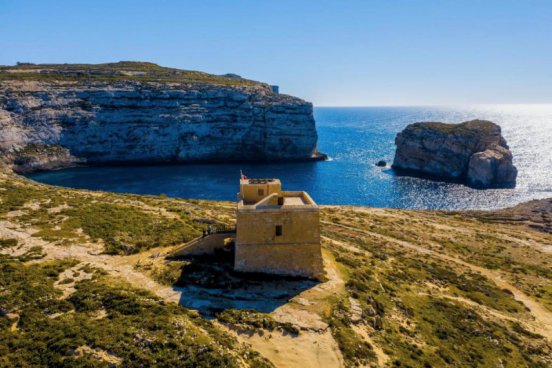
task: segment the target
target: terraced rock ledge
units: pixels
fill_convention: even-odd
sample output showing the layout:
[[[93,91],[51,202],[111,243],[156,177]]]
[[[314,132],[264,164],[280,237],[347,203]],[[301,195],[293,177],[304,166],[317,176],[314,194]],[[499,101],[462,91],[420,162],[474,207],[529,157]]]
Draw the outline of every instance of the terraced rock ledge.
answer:
[[[105,64],[20,64],[9,67],[0,67],[0,152],[2,159],[19,172],[46,170],[84,164],[143,163],[208,161],[247,161],[318,160],[326,157],[317,151],[317,136],[312,104],[295,97],[277,93],[267,84],[244,79],[236,75],[217,75],[162,67],[152,63],[134,62],[121,62]]]

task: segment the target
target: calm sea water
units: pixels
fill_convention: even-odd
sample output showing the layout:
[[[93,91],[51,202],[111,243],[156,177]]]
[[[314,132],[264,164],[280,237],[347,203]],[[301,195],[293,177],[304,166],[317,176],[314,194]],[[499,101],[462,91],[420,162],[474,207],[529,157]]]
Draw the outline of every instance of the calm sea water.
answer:
[[[329,155],[331,159],[325,162],[262,164],[198,164],[159,166],[104,167],[79,168],[31,174],[31,178],[40,182],[69,187],[143,194],[164,194],[175,197],[220,200],[234,200],[238,187],[239,169],[250,177],[276,177],[281,179],[286,190],[306,190],[320,204],[360,205],[420,209],[489,209],[506,207],[535,198],[552,197],[552,105],[501,105],[491,106],[436,108],[432,107],[373,107],[351,108],[315,108],[315,114],[319,135],[319,150]],[[423,179],[397,176],[390,168],[379,168],[373,164],[381,158],[391,164],[395,150],[394,136],[408,124],[419,121],[433,121],[460,122],[474,118],[487,119],[502,125],[503,133],[514,155],[514,162],[519,171],[517,188],[513,189],[477,190],[458,184],[438,182]]]

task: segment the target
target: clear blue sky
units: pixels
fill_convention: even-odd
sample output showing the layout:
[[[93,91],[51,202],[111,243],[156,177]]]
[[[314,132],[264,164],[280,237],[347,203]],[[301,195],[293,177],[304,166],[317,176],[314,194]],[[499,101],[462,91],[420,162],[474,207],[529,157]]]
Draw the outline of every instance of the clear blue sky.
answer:
[[[161,65],[221,74],[231,72],[250,78],[280,85],[282,92],[299,96],[320,105],[415,105],[493,103],[552,103],[552,0],[394,1],[255,0],[133,1],[0,0],[0,64],[13,64],[18,61],[41,62],[78,62],[97,63],[124,60],[152,61]]]

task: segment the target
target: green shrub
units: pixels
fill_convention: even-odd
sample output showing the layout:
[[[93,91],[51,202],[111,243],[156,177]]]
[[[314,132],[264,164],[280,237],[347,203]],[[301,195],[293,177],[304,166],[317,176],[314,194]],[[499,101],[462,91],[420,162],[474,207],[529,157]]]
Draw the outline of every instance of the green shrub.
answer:
[[[9,239],[0,239],[0,249],[11,248],[16,247],[18,244],[18,240],[16,239],[11,238]]]
[[[348,366],[352,366],[367,365],[371,362],[376,362],[376,356],[372,346],[361,338],[351,327],[351,322],[349,318],[349,311],[343,300],[339,300],[335,305],[328,320],[332,334],[338,345]]]
[[[17,311],[20,317],[16,331],[11,331],[6,319],[0,316],[0,366],[67,367],[107,367],[107,363],[87,355],[74,355],[75,350],[81,346],[87,346],[122,359],[124,367],[169,367],[178,366],[201,367],[239,367],[241,359],[251,366],[270,367],[269,363],[258,355],[240,346],[235,339],[217,329],[209,322],[173,303],[165,303],[147,291],[135,289],[105,277],[79,282],[76,286],[77,290],[66,300],[60,300],[61,292],[53,286],[60,273],[77,264],[70,260],[50,262],[40,265],[25,266],[9,257],[1,256],[0,264],[0,306],[9,311]],[[100,319],[95,318],[98,309],[106,310],[107,317]],[[54,314],[60,314],[54,318],[50,317]]]
[[[176,245],[190,240],[199,233],[199,229],[194,229],[191,225],[178,220],[161,217],[157,215],[144,212],[134,207],[104,203],[91,203],[84,205],[63,210],[62,214],[71,217],[66,221],[73,228],[81,228],[83,232],[94,240],[102,239],[105,243],[105,252],[109,254],[132,254],[154,247]]]

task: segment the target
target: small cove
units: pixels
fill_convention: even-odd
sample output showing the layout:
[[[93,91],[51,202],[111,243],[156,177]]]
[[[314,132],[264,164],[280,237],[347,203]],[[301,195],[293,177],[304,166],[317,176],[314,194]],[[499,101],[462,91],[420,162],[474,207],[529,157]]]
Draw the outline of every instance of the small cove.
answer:
[[[287,190],[307,190],[319,204],[352,205],[414,209],[491,209],[507,207],[532,199],[552,197],[552,105],[496,105],[490,106],[436,107],[364,107],[336,108],[326,107],[314,108],[319,136],[319,149],[330,156],[329,162],[198,164],[89,167],[37,173],[28,176],[34,180],[50,184],[76,188],[142,194],[165,194],[172,197],[235,201],[240,168],[250,177],[279,177]],[[511,189],[475,190],[456,183],[447,183],[396,175],[389,167],[381,168],[374,165],[381,158],[390,165],[393,159],[395,135],[407,125],[417,121],[441,121],[457,123],[475,118],[488,119],[500,125],[514,155],[514,162],[519,171],[517,188]]]

